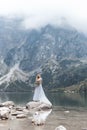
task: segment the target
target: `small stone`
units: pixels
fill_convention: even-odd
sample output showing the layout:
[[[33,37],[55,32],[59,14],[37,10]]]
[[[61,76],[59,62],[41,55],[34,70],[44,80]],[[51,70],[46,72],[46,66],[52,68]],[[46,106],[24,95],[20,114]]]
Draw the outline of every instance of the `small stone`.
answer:
[[[16,110],[19,111],[23,111],[23,107],[16,107]]]
[[[82,128],[82,130],[87,130],[87,128]]]
[[[63,126],[61,125],[57,127],[56,126],[55,130],[68,130]]]
[[[11,113],[12,116],[16,116],[20,114],[24,114],[23,113],[22,111],[18,111]]]
[[[24,118],[28,117],[24,114],[20,114],[15,117],[17,118]]]
[[[67,114],[71,112],[67,110],[68,111],[64,111],[65,114]]]

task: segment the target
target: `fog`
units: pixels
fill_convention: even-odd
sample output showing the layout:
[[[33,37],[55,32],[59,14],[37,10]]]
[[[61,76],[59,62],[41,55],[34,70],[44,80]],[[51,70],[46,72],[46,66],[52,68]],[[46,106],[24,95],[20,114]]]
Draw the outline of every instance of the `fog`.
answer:
[[[87,8],[87,0],[6,0],[0,0],[0,16],[9,17],[11,18],[16,17],[24,17],[24,22],[23,20],[22,24],[26,29],[31,28],[39,28],[47,24],[53,24],[57,26],[65,24],[68,24],[74,27],[80,31],[81,31],[87,34],[87,14],[86,16]]]

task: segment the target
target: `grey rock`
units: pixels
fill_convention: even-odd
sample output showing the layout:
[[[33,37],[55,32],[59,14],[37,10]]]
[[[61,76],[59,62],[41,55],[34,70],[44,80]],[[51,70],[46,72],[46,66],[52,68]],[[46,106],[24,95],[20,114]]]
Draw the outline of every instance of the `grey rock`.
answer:
[[[55,130],[68,130],[63,126],[61,125],[57,127],[56,126]]]
[[[52,105],[44,103],[37,101],[39,102],[30,101],[32,102],[30,102],[26,104],[26,108],[30,110],[32,109],[41,110],[51,109],[52,107]]]
[[[13,108],[15,105],[13,101],[7,101],[2,103],[1,102],[1,106],[10,107],[12,106]]]
[[[15,117],[18,118],[26,118],[28,116],[24,114],[19,114]]]
[[[0,110],[0,118],[3,119],[8,119],[10,115],[10,111],[11,112],[9,108],[5,107],[1,107]]]
[[[24,113],[21,111],[16,111],[11,113],[12,116],[16,116]]]
[[[32,101],[26,104],[26,108],[30,110],[31,109],[37,108],[37,107],[41,105],[41,102],[36,102]]]

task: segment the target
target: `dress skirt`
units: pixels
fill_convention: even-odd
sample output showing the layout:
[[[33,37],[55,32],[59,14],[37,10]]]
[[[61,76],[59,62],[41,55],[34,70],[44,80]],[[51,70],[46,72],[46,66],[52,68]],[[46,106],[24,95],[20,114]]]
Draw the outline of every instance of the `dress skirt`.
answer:
[[[53,105],[51,103],[46,96],[44,91],[42,87],[42,84],[41,84],[35,88],[34,92],[33,101],[38,101],[48,104]]]

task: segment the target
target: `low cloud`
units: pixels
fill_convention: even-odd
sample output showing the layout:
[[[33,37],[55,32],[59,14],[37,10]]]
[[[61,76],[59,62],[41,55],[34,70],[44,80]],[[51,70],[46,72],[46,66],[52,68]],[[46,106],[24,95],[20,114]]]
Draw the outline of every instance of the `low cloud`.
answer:
[[[87,0],[53,0],[19,0],[7,0],[9,1],[4,0],[0,0],[0,16],[8,17],[11,16],[19,17],[22,16],[24,17],[24,22],[23,20],[22,24],[26,29],[29,28],[38,28],[47,24],[61,25],[64,21],[66,22],[80,31],[81,31],[87,34],[87,14],[86,16],[87,9],[86,4],[87,6]]]

